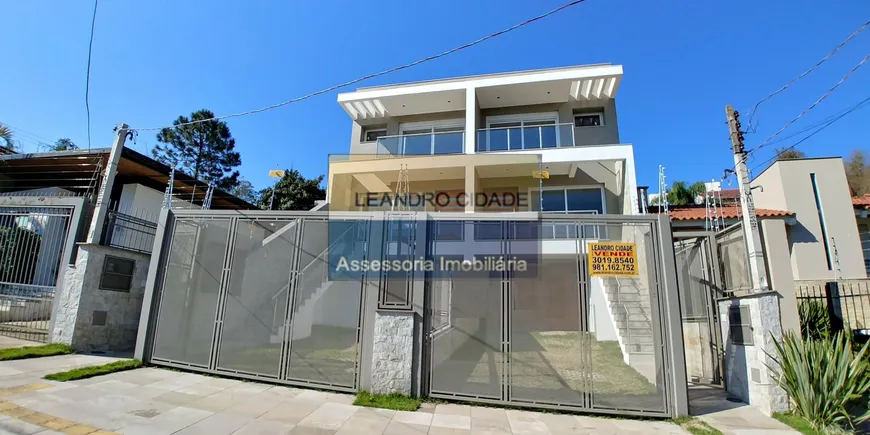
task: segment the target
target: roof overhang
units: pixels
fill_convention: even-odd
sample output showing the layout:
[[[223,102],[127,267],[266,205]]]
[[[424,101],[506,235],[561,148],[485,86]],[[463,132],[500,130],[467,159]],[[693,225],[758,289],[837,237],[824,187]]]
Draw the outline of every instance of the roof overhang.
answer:
[[[363,89],[338,95],[338,102],[351,118],[358,121],[376,120],[395,116],[465,110],[468,89],[475,90],[478,105],[481,109],[576,101],[597,101],[615,98],[623,73],[622,65],[595,65],[543,70],[478,76]]]

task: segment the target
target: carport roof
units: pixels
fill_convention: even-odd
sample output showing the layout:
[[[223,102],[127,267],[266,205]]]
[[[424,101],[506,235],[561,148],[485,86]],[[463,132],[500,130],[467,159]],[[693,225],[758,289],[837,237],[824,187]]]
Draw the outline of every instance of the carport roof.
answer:
[[[94,148],[89,150],[77,150],[21,154],[0,155],[0,192],[7,192],[50,188],[55,187],[67,190],[83,192],[95,188],[111,150],[110,148]],[[169,182],[171,167],[129,148],[123,148],[116,175],[123,176],[127,182],[142,184],[160,191],[164,190]],[[209,184],[176,170],[173,191],[187,201],[193,198],[196,203],[202,203]],[[213,191],[212,208],[221,209],[255,209],[254,205],[219,189]]]

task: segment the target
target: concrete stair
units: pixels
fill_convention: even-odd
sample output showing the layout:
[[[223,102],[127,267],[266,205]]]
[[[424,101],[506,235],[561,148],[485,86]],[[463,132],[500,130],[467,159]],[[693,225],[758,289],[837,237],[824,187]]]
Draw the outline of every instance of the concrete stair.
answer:
[[[634,279],[602,278],[607,301],[618,332],[620,346],[623,352],[624,361],[652,382],[656,383],[655,350],[653,332],[651,303],[648,289],[639,287]],[[639,257],[639,276],[646,276],[644,261]]]

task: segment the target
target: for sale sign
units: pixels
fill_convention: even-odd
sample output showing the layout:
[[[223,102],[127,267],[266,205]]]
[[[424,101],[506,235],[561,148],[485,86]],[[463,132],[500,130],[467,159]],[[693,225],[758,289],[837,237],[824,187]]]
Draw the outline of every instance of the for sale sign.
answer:
[[[588,264],[590,276],[631,277],[639,277],[637,266],[637,252],[635,243],[615,242],[590,242],[588,245]]]

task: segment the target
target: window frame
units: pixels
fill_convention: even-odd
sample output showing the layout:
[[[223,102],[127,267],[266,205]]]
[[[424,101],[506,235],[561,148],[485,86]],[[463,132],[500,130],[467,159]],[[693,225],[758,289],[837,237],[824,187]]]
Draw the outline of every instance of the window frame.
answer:
[[[382,137],[387,137],[387,128],[383,127],[371,128],[367,128],[363,127],[362,132],[361,143],[375,143]],[[383,132],[384,134],[378,137],[373,140],[367,140],[367,135],[371,132]]]
[[[606,199],[604,188],[602,185],[566,185],[561,186],[547,186],[540,188],[540,192],[547,191],[562,190],[565,206],[565,210],[561,211],[543,211],[542,208],[543,194],[541,193],[539,200],[541,204],[538,211],[542,213],[557,213],[570,214],[574,212],[593,211],[591,210],[568,210],[567,195],[567,190],[591,190],[596,189],[600,190],[602,210],[600,214],[607,214]],[[533,191],[538,190],[536,187],[530,187],[529,192],[530,198]]]
[[[607,214],[607,208],[605,190],[604,185],[564,185],[560,186],[548,186],[539,188],[529,187],[529,195],[530,199],[534,190],[540,193],[538,198],[539,202],[539,209],[534,211],[541,213],[548,213],[569,215],[574,214],[585,214],[598,215],[598,210],[568,210],[567,190],[588,190],[599,189],[601,197],[601,215]],[[557,190],[563,190],[564,211],[543,211],[543,191],[554,191]],[[602,228],[598,225],[591,225],[585,225],[593,228],[593,232],[596,240],[606,239],[607,235],[607,231],[606,227]],[[541,239],[545,238],[544,233],[544,223],[541,230]],[[559,239],[556,235],[555,225],[554,227],[553,234],[554,239]]]
[[[429,155],[440,155],[435,153],[435,133],[462,133],[462,152],[464,152],[465,142],[464,136],[466,120],[458,118],[444,120],[400,123],[398,131],[399,135],[402,139],[401,146],[402,146],[401,155],[407,155],[406,152],[407,145],[405,136],[415,136],[430,135],[430,151]],[[404,132],[413,130],[429,130],[429,133],[415,133],[407,134]],[[436,132],[437,129],[453,129],[456,131],[442,131]]]
[[[561,147],[561,136],[559,128],[560,121],[558,112],[534,112],[532,113],[486,116],[486,136],[487,144],[491,144],[491,133],[493,129],[500,130],[507,130],[513,128],[519,128],[521,144],[519,148],[512,148],[510,145],[510,134],[507,135],[507,142],[508,148],[504,150],[484,150],[484,152],[495,151],[540,150]],[[527,148],[525,145],[525,134],[526,122],[543,122],[545,121],[553,121],[556,143],[555,147],[544,147],[542,135],[539,135],[539,147],[535,148]],[[492,124],[502,124],[505,123],[519,123],[519,126],[511,127],[491,127]],[[530,125],[529,128],[538,127],[542,127],[542,125]]]
[[[579,112],[573,114],[573,124],[574,128],[596,128],[605,126],[605,121],[604,112],[597,111],[595,112]],[[577,126],[577,118],[583,116],[592,116],[597,115],[599,119],[599,125],[583,126]]]
[[[133,277],[135,276],[136,267],[135,260],[127,258],[107,255],[104,257],[103,266],[100,275],[99,289],[104,290],[128,293],[132,290]],[[109,261],[119,261],[132,264],[131,270],[129,274],[114,272],[107,272]],[[104,282],[107,275],[110,275],[120,277],[127,277],[128,279],[127,288],[125,289],[114,287],[107,287]]]

